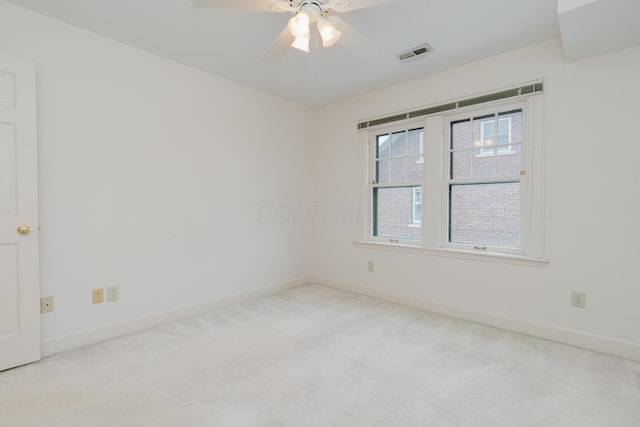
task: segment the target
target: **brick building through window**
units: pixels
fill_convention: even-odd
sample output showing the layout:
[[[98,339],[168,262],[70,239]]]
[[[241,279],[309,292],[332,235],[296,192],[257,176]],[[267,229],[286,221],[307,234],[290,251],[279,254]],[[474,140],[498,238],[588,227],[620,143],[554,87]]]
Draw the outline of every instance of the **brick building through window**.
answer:
[[[518,248],[520,244],[520,173],[522,169],[522,143],[523,115],[520,109],[454,121],[450,125],[449,242],[454,243],[509,248]]]
[[[523,113],[519,109],[457,120],[450,123],[449,160],[449,172],[448,241],[455,244],[474,245],[508,248],[518,248],[520,243],[520,186],[519,177],[522,166]],[[409,129],[379,132],[375,137],[375,145],[372,235],[376,237],[405,240],[420,240],[422,236],[422,182],[424,174],[424,128]]]

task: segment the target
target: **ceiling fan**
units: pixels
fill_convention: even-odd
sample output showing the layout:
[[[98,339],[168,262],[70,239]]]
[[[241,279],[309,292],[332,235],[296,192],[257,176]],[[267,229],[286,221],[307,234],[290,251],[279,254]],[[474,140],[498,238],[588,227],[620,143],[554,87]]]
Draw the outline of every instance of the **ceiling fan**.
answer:
[[[315,23],[324,47],[330,47],[340,40],[344,32],[348,33],[349,44],[354,45],[361,44],[361,36],[345,22],[335,15],[327,16],[333,12],[344,13],[363,8],[389,3],[394,0],[191,0],[192,5],[197,8],[212,8],[250,10],[270,12],[284,12],[293,14],[286,27],[273,43],[264,56],[262,60],[272,60],[281,57],[289,46],[308,53],[311,35],[310,25]]]

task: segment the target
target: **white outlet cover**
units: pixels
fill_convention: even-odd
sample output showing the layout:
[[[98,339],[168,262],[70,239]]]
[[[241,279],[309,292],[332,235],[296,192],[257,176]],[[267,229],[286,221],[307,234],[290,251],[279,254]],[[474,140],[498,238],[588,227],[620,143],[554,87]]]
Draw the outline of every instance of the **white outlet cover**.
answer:
[[[53,296],[50,296],[46,297],[42,297],[41,300],[41,312],[42,314],[46,313],[50,313],[54,311],[54,298]]]
[[[114,301],[119,299],[119,287],[117,286],[112,286],[107,288],[107,301]]]
[[[576,291],[572,291],[572,298],[571,302],[572,306],[580,308],[585,308],[586,298],[586,293],[584,292]]]

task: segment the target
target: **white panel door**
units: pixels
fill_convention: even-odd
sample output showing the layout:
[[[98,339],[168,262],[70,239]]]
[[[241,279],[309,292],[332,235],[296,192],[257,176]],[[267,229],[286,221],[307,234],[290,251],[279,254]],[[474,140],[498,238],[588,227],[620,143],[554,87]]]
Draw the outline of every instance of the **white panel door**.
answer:
[[[0,55],[0,371],[40,359],[40,304],[38,254],[37,177],[37,155],[35,93],[35,66]]]

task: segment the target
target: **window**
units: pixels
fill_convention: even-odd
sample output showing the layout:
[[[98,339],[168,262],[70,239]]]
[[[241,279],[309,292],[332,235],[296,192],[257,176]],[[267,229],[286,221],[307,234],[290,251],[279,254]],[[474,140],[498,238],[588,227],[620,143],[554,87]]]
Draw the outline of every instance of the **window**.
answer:
[[[389,244],[402,250],[424,250],[446,255],[468,257],[489,256],[493,259],[527,263],[547,263],[543,258],[544,217],[542,164],[543,160],[542,137],[543,98],[532,91],[521,97],[519,91],[515,99],[489,102],[443,111],[438,107],[426,109],[425,117],[411,120],[407,118],[398,125],[384,125],[384,118],[360,123],[359,127],[373,127],[361,136],[367,140],[367,154],[363,153],[368,163],[367,205],[370,213],[367,223],[365,242]],[[396,120],[403,115],[396,115],[388,119]]]
[[[480,136],[479,140],[475,142],[478,146],[483,147],[479,155],[494,155],[494,148],[497,149],[497,154],[511,154],[512,148],[510,145],[511,141],[511,132],[512,126],[511,117],[502,117],[497,120],[497,127],[496,124],[496,120],[493,118],[489,120],[482,120],[480,123]]]
[[[424,167],[423,155],[424,131],[422,127],[416,128],[412,127],[406,128],[401,127],[382,130],[373,133],[370,150],[372,154],[371,158],[370,171],[372,178],[370,188],[372,211],[371,233],[372,237],[390,240],[417,240],[421,239],[420,222],[420,207],[416,208],[416,190],[420,201],[420,187],[423,181]]]
[[[456,117],[447,120],[448,130],[448,176],[445,180],[448,194],[448,244],[461,246],[472,245],[477,249],[489,247],[508,251],[520,249],[521,207],[520,200],[521,196],[520,185],[522,166],[522,122],[523,110],[521,108],[507,111],[497,110],[490,114],[474,115],[467,115],[460,119]]]
[[[412,215],[412,221],[414,225],[419,225],[421,222],[421,187],[413,187],[413,192]]]

